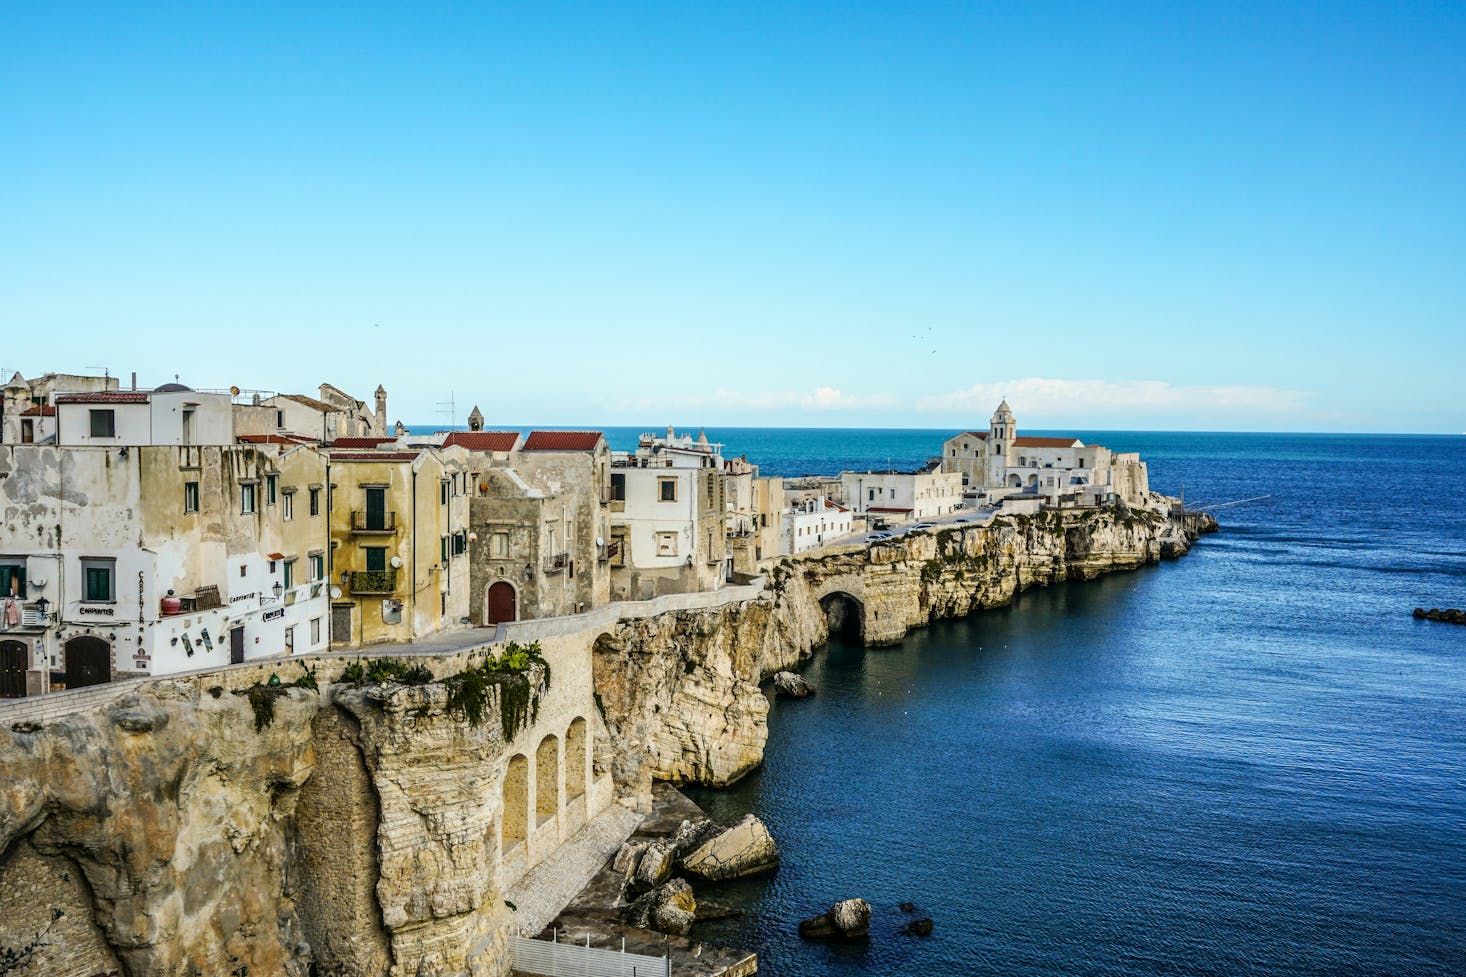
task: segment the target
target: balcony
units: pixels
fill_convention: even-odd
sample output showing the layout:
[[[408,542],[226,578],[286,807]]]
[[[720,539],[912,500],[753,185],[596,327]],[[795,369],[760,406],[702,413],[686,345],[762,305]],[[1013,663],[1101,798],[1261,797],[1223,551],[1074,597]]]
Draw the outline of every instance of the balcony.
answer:
[[[564,553],[559,553],[546,558],[544,565],[544,572],[548,574],[562,572],[567,568],[569,561],[568,554]]]
[[[349,571],[348,587],[352,595],[389,595],[395,593],[398,570],[394,569]]]
[[[378,534],[389,535],[396,533],[395,511],[375,512],[366,512],[354,509],[351,513],[351,532],[355,534],[366,535]]]
[[[622,544],[618,541],[611,541],[604,546],[600,559],[604,562],[614,559],[620,554]]]

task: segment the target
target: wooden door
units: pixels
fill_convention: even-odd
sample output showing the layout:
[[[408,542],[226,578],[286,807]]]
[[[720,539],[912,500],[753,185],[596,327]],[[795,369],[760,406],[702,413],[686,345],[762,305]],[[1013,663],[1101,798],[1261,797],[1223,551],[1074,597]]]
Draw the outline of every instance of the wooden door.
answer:
[[[20,698],[26,696],[26,675],[29,663],[29,653],[26,644],[12,640],[0,641],[0,698]]]
[[[516,620],[516,596],[513,586],[502,580],[491,585],[488,589],[486,597],[485,624],[490,625]]]
[[[385,490],[378,488],[369,488],[365,490],[366,502],[365,516],[366,520],[365,528],[371,530],[384,530],[386,526],[385,503]]]
[[[244,662],[245,646],[245,631],[243,627],[238,627],[230,629],[230,664],[239,664]]]
[[[107,683],[111,680],[111,662],[112,652],[109,644],[102,639],[91,636],[79,636],[68,641],[65,646],[66,685],[68,689],[72,689]]]

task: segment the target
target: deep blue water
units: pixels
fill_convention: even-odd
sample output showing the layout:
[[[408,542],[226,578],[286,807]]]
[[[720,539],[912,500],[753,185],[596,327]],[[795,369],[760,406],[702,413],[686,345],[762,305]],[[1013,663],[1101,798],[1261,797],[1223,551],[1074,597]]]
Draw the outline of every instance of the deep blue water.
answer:
[[[1271,493],[1270,501],[1218,511],[1224,532],[1206,538],[1183,560],[1094,582],[1026,592],[1012,607],[914,632],[900,647],[876,650],[832,644],[805,669],[820,693],[808,701],[774,703],[765,765],[733,789],[693,795],[722,819],[753,809],[768,822],[782,848],[783,866],[769,878],[698,889],[701,897],[744,903],[742,919],[698,925],[702,938],[757,949],[765,972],[779,975],[1466,974],[1466,628],[1411,620],[1412,606],[1466,606],[1466,438],[1078,432],[1083,438],[1145,453],[1154,487],[1204,503]],[[943,431],[708,431],[776,475],[917,462],[937,452]],[[851,895],[867,898],[877,909],[868,946],[834,948],[798,940],[796,921]],[[897,934],[905,899],[936,920],[926,940]]]

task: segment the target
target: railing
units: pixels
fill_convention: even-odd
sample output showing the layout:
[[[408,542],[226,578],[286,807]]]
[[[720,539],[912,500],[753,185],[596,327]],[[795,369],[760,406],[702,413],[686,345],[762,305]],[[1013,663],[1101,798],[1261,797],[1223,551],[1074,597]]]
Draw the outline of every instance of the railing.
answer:
[[[620,553],[621,545],[619,541],[613,541],[606,544],[602,552],[601,559],[603,562],[613,559]]]
[[[546,558],[544,564],[544,572],[549,573],[556,573],[565,570],[569,561],[568,554],[564,553],[559,553]]]
[[[395,511],[387,511],[380,513],[369,513],[354,509],[351,513],[351,532],[365,534],[374,533],[392,533],[396,531]]]
[[[349,590],[353,595],[370,594],[390,594],[396,591],[397,569],[392,569],[374,571],[350,571],[349,584]]]
[[[513,936],[510,940],[512,967],[516,972],[544,977],[670,977],[670,962],[667,958],[546,941]]]

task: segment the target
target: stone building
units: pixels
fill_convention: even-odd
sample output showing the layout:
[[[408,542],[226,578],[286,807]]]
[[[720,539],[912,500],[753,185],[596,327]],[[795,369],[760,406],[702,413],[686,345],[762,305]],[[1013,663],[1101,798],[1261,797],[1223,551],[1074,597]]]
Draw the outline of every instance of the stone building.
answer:
[[[962,506],[963,498],[961,476],[943,471],[934,464],[912,471],[885,470],[841,473],[845,496],[854,512],[867,515],[871,521],[882,520],[889,522],[919,521],[949,514]]]
[[[0,683],[6,696],[103,683],[118,677],[166,674],[326,647],[327,599],[323,584],[328,539],[325,522],[293,506],[295,494],[325,482],[325,458],[307,447],[274,445],[164,445],[94,446],[16,445],[0,448],[0,603],[14,596],[19,619],[0,636]]]
[[[1149,493],[1147,466],[1137,453],[1116,453],[1101,445],[1086,445],[1076,437],[1019,436],[1015,417],[1005,399],[992,415],[988,430],[962,432],[943,442],[942,471],[961,475],[963,484],[982,503],[1021,493],[1042,495],[1051,504],[1065,503],[1091,505],[1102,504],[1117,498],[1133,505],[1144,505]]]
[[[788,554],[797,554],[820,547],[853,534],[853,514],[850,509],[825,499],[802,501],[785,510],[783,516],[783,551]]]
[[[713,444],[702,433],[696,440],[686,435],[678,437],[670,426],[665,438],[642,434],[635,452],[613,454],[611,477],[612,598],[641,600],[664,594],[714,590],[726,581],[729,573],[726,529],[727,503],[721,445]]]
[[[329,492],[326,504],[331,530],[331,643],[341,646],[360,646],[392,641],[411,641],[442,630],[466,626],[469,620],[468,505],[470,488],[467,452],[461,448],[406,448],[384,445],[329,450]]]

